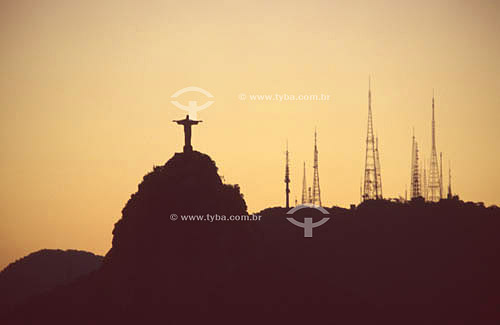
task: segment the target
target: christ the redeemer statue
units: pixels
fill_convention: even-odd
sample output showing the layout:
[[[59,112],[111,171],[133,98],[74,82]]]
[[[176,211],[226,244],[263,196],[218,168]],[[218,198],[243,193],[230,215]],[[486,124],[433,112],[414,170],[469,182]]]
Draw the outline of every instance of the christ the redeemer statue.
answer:
[[[183,147],[184,153],[191,152],[192,152],[191,139],[191,126],[199,123],[203,121],[200,121],[190,120],[188,115],[186,115],[186,118],[182,120],[173,120],[173,122],[175,122],[180,125],[184,126],[185,142],[184,149]]]

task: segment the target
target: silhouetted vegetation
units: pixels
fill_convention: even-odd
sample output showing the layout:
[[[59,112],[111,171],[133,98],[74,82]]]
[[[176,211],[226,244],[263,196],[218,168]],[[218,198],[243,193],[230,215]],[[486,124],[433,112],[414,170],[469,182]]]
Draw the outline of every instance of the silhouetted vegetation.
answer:
[[[416,202],[402,203],[379,200],[365,202],[353,209],[331,208],[328,223],[314,229],[314,238],[303,238],[304,230],[286,221],[286,209],[277,207],[263,210],[261,222],[210,222],[170,220],[170,214],[246,214],[246,205],[237,186],[223,185],[214,163],[208,156],[194,152],[175,155],[165,166],[157,167],[146,176],[123,210],[122,218],[115,225],[113,243],[101,269],[69,285],[32,299],[9,315],[9,323],[120,324],[198,324],[202,323],[241,324],[300,324],[326,323],[353,324],[494,324],[500,320],[499,298],[500,286],[500,244],[497,233],[500,226],[500,213],[498,208],[463,202],[456,198],[435,203]],[[316,218],[325,216],[309,209],[299,211],[292,216],[299,220],[305,216]]]

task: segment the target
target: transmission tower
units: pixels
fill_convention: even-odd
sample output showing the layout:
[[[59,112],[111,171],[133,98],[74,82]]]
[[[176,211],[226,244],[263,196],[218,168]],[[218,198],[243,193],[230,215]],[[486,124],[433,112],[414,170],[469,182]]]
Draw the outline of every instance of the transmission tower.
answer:
[[[303,168],[303,182],[302,193],[301,204],[305,204],[309,203],[307,190],[306,175],[306,168],[305,163],[304,161]]]
[[[449,172],[448,193],[447,197],[448,199],[452,199],[453,195],[452,195],[451,178],[451,162],[449,162]]]
[[[371,89],[370,78],[369,80],[368,103],[368,123],[367,127],[366,150],[365,164],[364,183],[363,200],[375,199],[379,198],[379,192],[381,195],[381,187],[379,189],[376,156],[377,158],[376,148],[373,131],[372,115],[371,104]]]
[[[443,197],[443,190],[444,192],[443,185],[443,172],[442,168],[443,168],[442,164],[442,160],[443,156],[442,152],[440,152],[440,183],[439,181],[440,189],[440,199],[444,198]]]
[[[412,155],[411,176],[410,199],[416,198],[421,196],[420,179],[421,179],[420,175],[419,164],[418,149],[418,145],[413,132],[412,151]]]
[[[440,183],[440,178],[439,167],[437,157],[435,135],[435,123],[434,95],[433,93],[432,102],[432,147],[430,165],[429,176],[428,185],[427,183],[429,194],[428,200],[435,202],[439,201],[441,196],[440,189],[441,188]]]
[[[376,191],[376,195],[377,199],[382,199],[382,190],[381,171],[380,160],[379,156],[378,141],[378,135],[376,138],[375,152],[376,164],[376,182],[377,186]]]
[[[427,160],[423,159],[423,178],[422,176],[423,182],[423,195],[425,200],[428,200],[428,185],[427,180],[426,165],[426,161]]]
[[[411,156],[410,173],[410,197],[413,198],[413,191],[414,183],[414,178],[415,170],[414,172],[415,166],[415,138],[414,131],[413,129],[412,142]]]
[[[288,144],[288,140],[286,143],[286,162],[285,173],[285,177],[284,181],[286,185],[286,207],[288,210],[289,206],[289,195],[290,191],[289,186],[290,181],[289,172],[289,157]]]
[[[319,181],[318,159],[317,138],[317,133],[315,128],[314,147],[314,159],[313,170],[314,168],[313,183],[312,194],[311,203],[314,205],[321,206],[320,184]]]

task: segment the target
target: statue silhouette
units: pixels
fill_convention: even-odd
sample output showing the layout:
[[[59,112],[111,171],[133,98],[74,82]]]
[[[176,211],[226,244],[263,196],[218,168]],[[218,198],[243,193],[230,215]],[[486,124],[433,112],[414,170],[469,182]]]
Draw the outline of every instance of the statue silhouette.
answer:
[[[186,115],[186,118],[182,120],[173,120],[173,122],[175,122],[180,125],[183,125],[184,127],[185,140],[185,144],[183,149],[184,153],[192,152],[193,151],[191,143],[191,136],[192,132],[191,130],[191,126],[199,123],[203,121],[200,121],[190,120],[188,115]]]

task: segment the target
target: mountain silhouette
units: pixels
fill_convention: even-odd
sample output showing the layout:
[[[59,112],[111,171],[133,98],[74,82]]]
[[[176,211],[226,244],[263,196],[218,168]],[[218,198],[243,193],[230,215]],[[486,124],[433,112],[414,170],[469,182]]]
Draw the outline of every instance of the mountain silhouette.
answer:
[[[195,301],[201,303],[202,299],[209,299],[227,279],[235,272],[244,250],[249,250],[239,237],[244,226],[221,222],[213,223],[206,221],[181,221],[182,215],[246,215],[247,206],[238,186],[223,184],[218,174],[216,165],[209,156],[195,151],[186,153],[177,153],[163,166],[154,168],[153,172],[145,176],[137,192],[130,199],[123,210],[122,218],[117,222],[113,231],[113,246],[105,258],[102,273],[107,285],[113,285],[113,300],[123,306],[135,306],[146,303],[161,306],[162,311],[165,304],[174,299],[177,304],[191,304]],[[170,220],[174,213],[179,220]]]
[[[146,318],[163,319],[166,311],[165,306],[170,305],[167,313],[169,321],[181,320],[201,306],[219,301],[221,306],[232,300],[231,296],[220,297],[219,293],[232,282],[237,283],[246,266],[245,256],[249,255],[251,246],[249,242],[251,229],[246,222],[181,221],[182,215],[247,215],[247,206],[237,185],[224,184],[218,174],[216,165],[210,157],[196,151],[184,153],[176,153],[165,165],[154,167],[153,171],[145,176],[123,209],[121,218],[114,226],[112,247],[105,257],[101,268],[85,278],[43,295],[31,299],[8,315],[9,322],[22,324],[33,322],[84,324],[100,322],[127,322]],[[178,220],[170,220],[173,214],[178,215]]]
[[[350,210],[335,207],[327,208],[329,221],[314,230],[314,238],[304,238],[304,229],[290,223],[286,218],[288,209],[277,207],[260,211],[261,221],[197,221],[181,220],[185,215],[244,215],[248,211],[239,186],[223,184],[218,174],[216,165],[209,156],[196,152],[176,153],[164,166],[155,167],[144,179],[123,209],[121,218],[114,227],[112,247],[99,270],[62,287],[32,298],[4,317],[11,324],[133,324],[142,323],[183,324],[217,323],[222,324],[300,324],[323,323],[362,324],[370,323],[399,324],[496,324],[500,319],[499,299],[500,245],[497,233],[500,226],[500,211],[497,207],[486,208],[479,204],[462,202],[457,198],[429,204],[418,200],[408,203],[399,203],[382,200],[367,201]],[[299,222],[306,216],[318,220],[326,216],[313,209],[303,209],[292,215]]]
[[[8,265],[5,269],[0,272],[0,309],[11,308],[31,296],[46,292],[58,286],[67,284],[79,277],[87,274],[95,270],[101,266],[103,257],[89,252],[74,250],[63,250],[43,249],[28,255]]]

